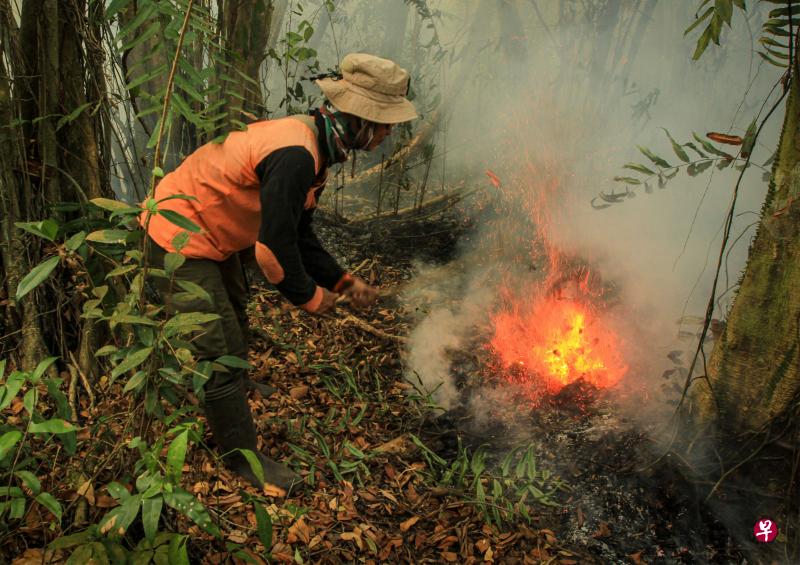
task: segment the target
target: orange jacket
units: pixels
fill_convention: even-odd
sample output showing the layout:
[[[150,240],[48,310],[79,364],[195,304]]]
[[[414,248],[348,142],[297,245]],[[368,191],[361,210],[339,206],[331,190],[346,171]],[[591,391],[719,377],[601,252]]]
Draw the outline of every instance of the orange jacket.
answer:
[[[176,211],[200,226],[203,232],[191,235],[188,243],[180,252],[188,258],[200,258],[221,261],[238,251],[248,248],[256,243],[261,220],[260,188],[261,184],[256,172],[257,165],[274,151],[285,147],[300,146],[309,151],[314,159],[316,175],[320,174],[322,165],[317,139],[313,131],[302,121],[289,117],[280,119],[257,122],[249,125],[246,131],[231,132],[223,143],[207,143],[192,153],[172,172],[168,174],[159,182],[156,192],[157,200],[176,194],[192,196],[197,200],[175,199],[160,203],[158,208]],[[155,242],[167,251],[174,252],[173,238],[185,230],[160,215],[153,215],[150,222],[148,233]],[[324,184],[325,178],[319,178],[308,191],[305,209],[316,207],[315,191]],[[140,221],[144,224],[144,214]]]
[[[313,311],[321,301],[322,290],[306,272],[307,268],[325,287],[334,288],[345,273],[324,250],[310,229],[311,212],[316,206],[316,198],[325,183],[326,171],[321,157],[317,132],[307,123],[311,118],[290,117],[250,124],[246,130],[230,133],[223,143],[208,143],[189,155],[177,168],[162,179],[156,190],[156,201],[179,193],[195,199],[172,199],[159,203],[159,210],[174,210],[200,226],[201,232],[192,234],[181,252],[185,257],[221,261],[236,252],[256,245],[256,257],[267,278],[292,302]],[[272,200],[264,200],[268,179],[264,178],[263,164],[275,161],[287,163],[281,172],[286,173],[280,181],[282,185],[301,184],[300,190],[305,190],[304,217],[286,223],[282,210],[263,210]],[[148,233],[154,242],[169,252],[174,252],[173,238],[185,230],[159,214],[151,216]],[[312,257],[324,265],[318,278],[306,256]],[[297,194],[295,186],[280,186],[278,195],[282,200],[286,192]],[[270,234],[282,249],[271,249],[266,234]],[[280,227],[264,225],[264,218],[271,216]],[[302,171],[298,175],[296,155],[301,154]],[[146,214],[142,214],[140,221],[144,226]]]

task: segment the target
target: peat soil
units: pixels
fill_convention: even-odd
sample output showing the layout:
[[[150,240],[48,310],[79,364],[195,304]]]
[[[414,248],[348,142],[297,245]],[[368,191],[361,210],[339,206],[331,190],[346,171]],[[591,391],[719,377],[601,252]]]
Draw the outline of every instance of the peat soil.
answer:
[[[471,355],[455,353],[453,363],[456,381],[461,383],[462,404],[427,423],[423,438],[446,460],[454,459],[459,439],[467,449],[487,444],[496,461],[518,445],[535,445],[539,461],[566,482],[568,489],[558,495],[559,506],[543,521],[558,525],[556,532],[559,541],[587,560],[602,563],[785,563],[760,544],[752,544],[752,533],[737,527],[731,531],[729,518],[724,523],[704,500],[709,484],[701,485],[684,474],[682,464],[671,455],[659,458],[664,449],[652,439],[655,433],[623,417],[612,396],[580,381],[534,405],[506,388],[500,392],[506,402],[496,403],[499,384],[467,384],[477,374],[485,374],[485,363]],[[330,215],[318,214],[316,232],[334,254],[352,266],[369,258],[403,271],[402,280],[412,279],[414,261],[445,264],[457,255],[457,241],[472,226],[456,214],[424,222],[409,222],[387,227],[344,226]],[[492,397],[494,410],[475,410],[473,405],[483,397]],[[749,513],[744,500],[731,501],[727,512]]]

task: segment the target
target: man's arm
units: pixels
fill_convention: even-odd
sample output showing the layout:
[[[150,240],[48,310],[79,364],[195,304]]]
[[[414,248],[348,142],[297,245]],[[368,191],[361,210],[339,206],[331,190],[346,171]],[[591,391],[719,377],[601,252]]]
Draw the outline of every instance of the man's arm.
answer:
[[[256,249],[256,259],[267,278],[289,301],[310,311],[316,311],[323,300],[324,292],[307,273],[301,254],[298,230],[307,192],[316,176],[313,157],[304,147],[294,146],[274,151],[257,166],[256,171],[261,181],[261,224]]]
[[[346,272],[323,246],[314,231],[312,223],[314,208],[302,212],[298,228],[298,242],[303,263],[306,270],[321,287],[337,292],[341,290],[342,283],[346,281]]]

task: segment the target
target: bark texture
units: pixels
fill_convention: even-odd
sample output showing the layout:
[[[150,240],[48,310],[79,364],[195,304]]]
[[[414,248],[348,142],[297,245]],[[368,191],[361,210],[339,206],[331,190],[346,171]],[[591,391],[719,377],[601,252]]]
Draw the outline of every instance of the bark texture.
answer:
[[[719,403],[721,422],[726,426],[738,431],[758,429],[770,419],[786,412],[800,397],[800,141],[798,122],[800,117],[799,82],[796,73],[792,80],[778,152],[758,231],[751,247],[747,265],[723,335],[712,353],[708,370],[713,389],[713,396],[705,383],[700,384],[700,412],[705,419],[716,413],[714,395]]]

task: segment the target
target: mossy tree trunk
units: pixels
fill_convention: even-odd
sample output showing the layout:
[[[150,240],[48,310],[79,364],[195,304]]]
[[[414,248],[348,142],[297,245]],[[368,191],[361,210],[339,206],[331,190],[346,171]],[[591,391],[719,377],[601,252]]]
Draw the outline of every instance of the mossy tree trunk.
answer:
[[[778,153],[757,233],[750,250],[748,261],[736,299],[727,320],[726,328],[711,356],[708,369],[713,395],[704,381],[697,381],[700,395],[699,407],[702,418],[714,417],[719,406],[720,423],[734,431],[757,430],[774,417],[784,414],[800,400],[800,130],[797,123],[800,118],[800,78],[795,71],[792,78]]]

